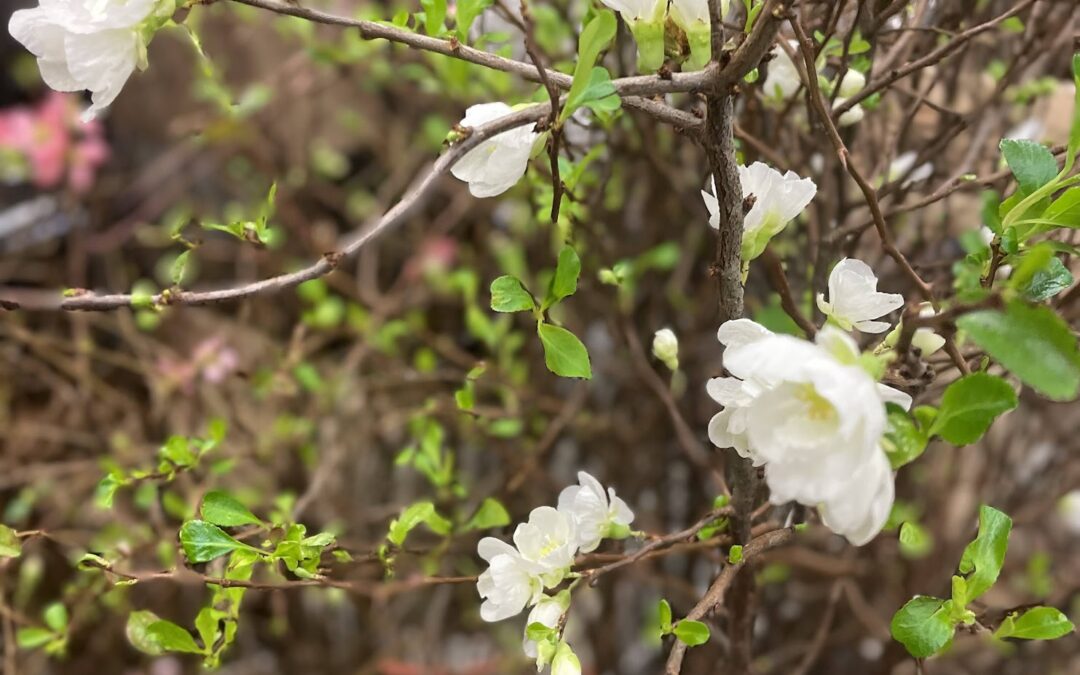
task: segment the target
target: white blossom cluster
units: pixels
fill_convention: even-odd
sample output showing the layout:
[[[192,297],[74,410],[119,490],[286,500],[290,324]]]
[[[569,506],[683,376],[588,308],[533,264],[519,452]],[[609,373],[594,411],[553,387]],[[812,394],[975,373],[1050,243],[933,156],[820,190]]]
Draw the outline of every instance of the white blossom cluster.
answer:
[[[542,505],[531,512],[527,521],[518,525],[513,534],[514,546],[493,537],[483,538],[478,545],[478,553],[490,566],[478,577],[477,588],[483,600],[480,611],[483,620],[493,622],[513,617],[528,607],[532,607],[525,627],[538,623],[555,630],[569,607],[570,598],[567,590],[549,596],[545,591],[556,588],[569,576],[576,554],[594,551],[605,538],[624,538],[629,536],[634,514],[623,500],[617,497],[613,489],[605,489],[593,476],[583,471],[578,473],[579,484],[565,488],[558,497],[557,508]],[[568,675],[581,672],[576,657],[564,641],[536,643],[526,633],[523,646],[526,655],[536,659],[538,670],[551,663],[553,674]]]
[[[762,87],[766,103],[776,107],[782,106],[797,94],[802,85],[802,81],[798,68],[785,49],[778,45],[771,50],[773,57],[768,66],[768,73]],[[857,94],[867,85],[865,75],[855,69],[848,69],[841,78],[836,78],[827,84],[836,94],[833,103],[834,107],[838,107]],[[837,125],[848,126],[858,123],[863,119],[865,112],[861,105],[856,104],[837,118]],[[798,54],[800,47],[797,40],[789,40],[787,45]]]

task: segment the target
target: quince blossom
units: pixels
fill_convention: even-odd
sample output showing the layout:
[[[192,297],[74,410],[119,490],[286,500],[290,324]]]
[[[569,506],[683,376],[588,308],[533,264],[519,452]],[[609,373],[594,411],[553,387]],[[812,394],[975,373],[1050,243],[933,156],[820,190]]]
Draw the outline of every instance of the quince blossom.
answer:
[[[586,472],[582,471],[577,473],[580,485],[567,487],[560,494],[558,500],[558,510],[572,518],[576,529],[578,547],[582,553],[587,553],[595,550],[604,538],[625,538],[629,533],[628,528],[635,516],[626,503],[615,495],[615,491],[609,487],[605,493],[604,487],[592,476]]]
[[[880,441],[885,430],[885,400],[909,406],[909,396],[880,384],[862,367],[861,355],[854,341],[840,330],[826,325],[813,343],[787,335],[776,335],[751,320],[741,319],[722,324],[717,336],[725,346],[724,366],[734,377],[710,380],[708,392],[726,407],[710,424],[710,438],[720,447],[732,447],[764,468],[773,503],[798,502],[821,509],[824,524],[856,545],[866,543],[881,530],[893,502],[892,474]]]
[[[784,229],[788,223],[800,214],[816,194],[816,185],[811,178],[802,178],[790,170],[785,175],[762,162],[755,162],[748,167],[738,166],[743,199],[754,196],[754,204],[744,218],[741,258],[745,264],[759,256],[773,237]],[[720,220],[719,205],[716,193],[715,178],[712,182],[712,194],[702,189],[701,193],[710,216],[710,226],[718,230]]]
[[[762,86],[766,101],[775,105],[781,104],[794,96],[802,85],[798,69],[785,50],[776,45],[772,51],[774,58],[768,63],[768,73]],[[798,42],[794,40],[789,40],[789,45],[796,51],[799,47]]]
[[[478,543],[478,554],[489,563],[489,568],[479,576],[477,584],[478,591],[483,600],[480,609],[481,617],[488,622],[500,621],[518,614],[531,602],[535,602],[542,592],[542,582],[537,574],[535,565],[525,560],[515,548],[504,542],[492,537],[485,537]]]
[[[883,293],[876,291],[878,281],[871,268],[865,263],[856,259],[844,258],[832,269],[828,282],[829,294],[827,302],[824,294],[817,294],[817,307],[835,323],[845,330],[853,329],[866,333],[882,333],[890,327],[890,323],[874,320],[903,306],[904,298],[901,294]]]
[[[538,647],[537,642],[529,638],[527,634],[528,626],[538,623],[552,629],[556,628],[561,618],[570,606],[570,596],[568,592],[564,591],[554,596],[544,595],[532,609],[526,621],[525,626],[526,633],[523,639],[523,650],[526,656],[537,660],[538,670],[543,668],[551,658],[552,654],[544,655]]]
[[[652,352],[654,356],[666,365],[669,369],[673,371],[678,369],[678,339],[674,332],[668,328],[664,328],[657,331],[654,335],[652,346]]]
[[[42,79],[52,89],[66,92],[86,90],[91,91],[92,105],[83,117],[90,120],[114,101],[136,68],[145,69],[147,65],[146,48],[153,34],[177,8],[174,0],[43,0],[38,7],[14,12],[9,23],[9,33],[36,56]]]
[[[496,196],[513,187],[525,174],[534,143],[539,136],[529,124],[506,131],[486,140],[464,155],[451,169],[452,175],[468,184],[471,195],[480,198]],[[475,127],[496,120],[511,113],[513,109],[502,101],[475,105],[468,108],[465,117],[460,121],[460,126]]]
[[[522,558],[538,571],[541,579],[546,587],[553,587],[562,581],[572,564],[577,550],[578,535],[575,520],[571,515],[548,506],[541,506],[532,511],[527,522],[518,525],[513,536],[514,542]]]

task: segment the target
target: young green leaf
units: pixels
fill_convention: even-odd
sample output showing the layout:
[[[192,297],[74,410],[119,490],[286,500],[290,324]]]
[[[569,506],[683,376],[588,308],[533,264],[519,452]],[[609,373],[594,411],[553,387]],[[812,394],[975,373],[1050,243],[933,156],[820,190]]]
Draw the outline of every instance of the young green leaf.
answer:
[[[670,634],[673,628],[672,623],[672,610],[670,605],[666,599],[660,599],[658,607],[658,613],[659,625],[662,635]]]
[[[491,294],[491,309],[498,312],[515,312],[535,309],[535,302],[532,296],[525,288],[520,280],[513,276],[505,275],[499,277],[493,281],[490,288]]]
[[[602,66],[594,66],[589,74],[587,85],[575,94],[574,98],[568,97],[564,111],[567,107],[575,110],[583,106],[587,106],[604,111],[610,112],[618,108],[621,104],[621,100],[617,94],[609,72]]]
[[[925,451],[929,438],[928,434],[919,427],[911,416],[898,405],[889,403],[887,407],[887,425],[886,432],[882,440],[882,445],[893,469],[897,469],[915,460]]]
[[[559,117],[560,124],[579,107],[585,91],[589,89],[593,81],[592,72],[602,50],[606,48],[615,35],[617,24],[613,13],[608,10],[602,10],[586,25],[580,36],[578,46],[578,58],[574,71],[572,84]]]
[[[915,522],[905,521],[900,527],[898,539],[901,552],[907,558],[916,559],[924,557],[932,550],[933,546],[932,538],[929,532]]]
[[[434,36],[441,33],[447,10],[447,0],[420,0],[421,7],[424,9],[425,19],[425,30],[428,35]]]
[[[1036,271],[1027,282],[1018,286],[1018,290],[1031,302],[1042,302],[1051,298],[1072,286],[1074,278],[1071,272],[1058,257],[1051,257],[1044,266]]]
[[[258,550],[233,538],[212,523],[200,520],[192,520],[184,523],[180,531],[180,540],[186,558],[192,563],[202,563],[207,562],[241,549],[257,551]]]
[[[51,630],[57,633],[66,632],[69,618],[66,606],[60,602],[54,602],[47,606],[43,613],[43,617],[46,624]]]
[[[170,276],[173,284],[179,286],[183,282],[186,277],[189,259],[192,251],[189,249],[179,254],[174,261],[171,267]]]
[[[202,654],[206,651],[198,646],[191,634],[184,628],[172,622],[165,620],[159,620],[149,624],[146,629],[146,638],[158,647],[161,651]]]
[[[1059,638],[1072,632],[1075,628],[1074,624],[1061,612],[1053,607],[1040,606],[1029,609],[1019,616],[1015,613],[1008,615],[993,636],[1000,639],[1013,638],[1036,640],[1050,640]]]
[[[459,40],[463,42],[467,40],[468,34],[472,24],[477,16],[490,6],[494,4],[494,0],[459,0],[455,5],[455,10],[456,29]]]
[[[162,620],[154,613],[148,610],[134,611],[129,615],[126,625],[126,635],[129,641],[138,651],[151,656],[160,656],[164,651],[156,639],[149,631],[149,626]]]
[[[688,646],[692,647],[704,644],[710,639],[710,631],[707,625],[699,621],[684,619],[675,624],[673,631],[676,638]]]
[[[950,621],[948,609],[944,607],[945,601],[939,598],[919,595],[914,597],[895,613],[890,624],[890,631],[895,640],[903,644],[909,653],[916,658],[926,658],[938,652],[950,641],[954,633],[954,624]]]
[[[204,520],[215,525],[227,527],[246,525],[262,525],[262,521],[258,518],[240,502],[222,491],[215,490],[206,494],[203,499],[200,512]]]
[[[16,636],[16,643],[19,648],[24,649],[34,649],[52,641],[57,637],[55,633],[47,629],[38,627],[27,627],[18,629]]]
[[[1052,153],[1043,145],[1034,141],[1026,140],[1003,139],[1000,144],[1001,151],[1010,169],[1016,178],[1022,190],[1026,193],[1031,193],[1050,182],[1057,176],[1059,169]]]
[[[1016,407],[1018,398],[1011,386],[1003,379],[984,373],[973,373],[953,382],[944,392],[938,414],[929,430],[929,435],[938,435],[954,445],[964,445],[976,442],[986,431],[997,416]]]
[[[0,523],[0,558],[12,558],[19,557],[21,553],[21,543],[14,529]]]
[[[564,328],[540,321],[536,327],[544,349],[546,366],[555,374],[564,377],[590,379],[592,375],[589,357],[586,347],[574,334]]]
[[[1030,307],[1021,302],[1013,301],[1007,306],[1005,311],[981,310],[958,318],[957,324],[973,341],[1025,383],[1049,398],[1060,401],[1073,400],[1080,389],[1080,352],[1069,326],[1049,307]]]
[[[402,546],[408,534],[420,524],[426,524],[434,533],[443,535],[448,534],[452,526],[450,522],[437,513],[433,504],[429,500],[412,504],[404,510],[399,518],[392,521],[389,528],[387,539],[396,546]]]
[[[1074,187],[1067,190],[1050,204],[1044,212],[1041,218],[1061,227],[1080,228],[1080,187]]]
[[[964,550],[958,570],[966,576],[967,592],[966,602],[970,602],[978,598],[995,583],[999,575],[1005,559],[1012,522],[1007,515],[989,506],[984,505],[980,507],[978,536]]]
[[[505,508],[498,500],[489,497],[484,499],[480,506],[464,527],[465,530],[489,529],[498,527],[502,527],[509,524],[511,520],[509,514]]]
[[[551,283],[542,308],[546,309],[564,298],[574,294],[577,289],[577,284],[581,269],[581,263],[577,253],[573,247],[565,245],[559,253],[556,270]]]

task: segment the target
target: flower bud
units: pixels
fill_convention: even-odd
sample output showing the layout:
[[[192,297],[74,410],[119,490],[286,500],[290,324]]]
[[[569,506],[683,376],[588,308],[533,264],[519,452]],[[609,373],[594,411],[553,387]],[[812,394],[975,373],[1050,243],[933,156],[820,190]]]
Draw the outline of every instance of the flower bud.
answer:
[[[664,328],[657,331],[654,336],[652,347],[653,355],[673,371],[678,369],[678,341],[676,336],[672,330],[668,328]]]

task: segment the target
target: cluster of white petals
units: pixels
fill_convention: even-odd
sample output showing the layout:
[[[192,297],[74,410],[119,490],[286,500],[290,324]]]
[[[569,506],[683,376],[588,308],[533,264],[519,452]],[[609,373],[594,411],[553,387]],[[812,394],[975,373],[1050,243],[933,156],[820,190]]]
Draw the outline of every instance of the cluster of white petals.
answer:
[[[797,93],[802,84],[798,69],[786,51],[778,45],[772,49],[773,58],[768,62],[767,75],[762,85],[765,101],[775,105],[784,103]],[[799,47],[797,40],[789,40],[789,46],[797,51]]]
[[[744,217],[741,258],[745,264],[761,255],[770,240],[802,212],[816,194],[816,185],[811,178],[803,178],[791,171],[784,174],[761,162],[755,162],[749,166],[738,166],[743,199],[753,196],[753,205]],[[701,193],[710,216],[710,226],[718,230],[720,222],[719,204],[716,195],[715,179],[711,181],[712,193],[705,190]]]
[[[453,165],[451,172],[458,179],[468,183],[471,194],[480,198],[496,196],[512,188],[525,174],[534,143],[539,136],[533,129],[533,125],[525,125],[501,133],[482,142]],[[509,115],[513,109],[502,101],[475,105],[468,108],[465,116],[459,124],[464,127],[476,127]]]
[[[875,320],[903,306],[904,300],[903,295],[877,292],[878,280],[869,266],[860,260],[845,258],[833,268],[828,281],[828,300],[820,292],[817,297],[817,304],[822,313],[846,331],[854,329],[864,333],[881,333],[891,328],[889,323]]]
[[[477,589],[483,600],[480,610],[483,620],[493,622],[513,617],[528,607],[532,607],[526,626],[538,623],[551,628],[557,627],[569,604],[569,594],[564,591],[554,595],[544,594],[545,589],[553,589],[567,578],[577,554],[592,552],[606,538],[619,539],[629,536],[634,515],[626,503],[610,488],[606,489],[591,475],[583,471],[578,473],[579,484],[565,488],[558,497],[557,508],[542,505],[531,512],[527,521],[518,525],[513,534],[514,546],[493,537],[486,537],[478,543],[478,553],[489,565],[478,578]],[[565,642],[539,645],[526,634],[523,645],[526,655],[537,660],[538,669],[551,664],[572,673],[577,660]]]
[[[733,377],[715,378],[708,383],[708,393],[725,408],[710,421],[709,438],[719,447],[730,447],[764,468],[773,503],[794,501],[818,508],[825,525],[858,546],[870,541],[882,529],[893,504],[893,478],[888,459],[880,444],[886,425],[885,402],[893,402],[909,408],[910,396],[880,384],[862,367],[860,350],[848,335],[829,325],[819,332],[815,342],[773,333],[753,321],[741,319],[722,324],[717,337],[725,345],[724,366]]]
[[[68,92],[88,90],[92,95],[92,105],[84,117],[92,118],[114,101],[136,68],[143,69],[147,66],[146,47],[152,35],[176,9],[176,0],[42,0],[38,7],[14,12],[9,23],[9,33],[36,56],[43,81],[54,90]]]

